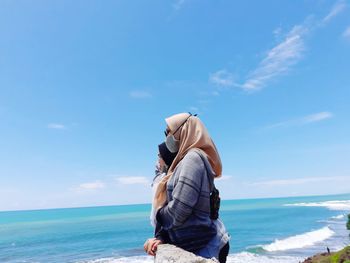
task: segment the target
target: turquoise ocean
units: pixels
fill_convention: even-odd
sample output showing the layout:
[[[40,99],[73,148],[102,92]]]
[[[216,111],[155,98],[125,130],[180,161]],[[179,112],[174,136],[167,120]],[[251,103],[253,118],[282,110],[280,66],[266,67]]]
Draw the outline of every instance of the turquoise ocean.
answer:
[[[153,258],[145,254],[142,248],[145,240],[153,235],[153,230],[149,222],[150,204],[145,204],[133,205],[37,210],[0,212],[0,262],[83,262],[88,263],[153,262]],[[328,246],[332,251],[340,249],[349,244],[349,233],[346,229],[345,225],[350,208],[350,193],[341,195],[258,199],[232,200],[224,200],[221,205],[220,216],[231,236],[228,263],[293,262],[297,263],[306,257],[319,252],[325,252]]]

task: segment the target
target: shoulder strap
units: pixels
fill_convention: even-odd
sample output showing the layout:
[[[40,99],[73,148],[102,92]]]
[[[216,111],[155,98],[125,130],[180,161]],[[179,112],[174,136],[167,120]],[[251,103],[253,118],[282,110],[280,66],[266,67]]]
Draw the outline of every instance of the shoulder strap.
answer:
[[[219,216],[220,202],[219,190],[215,187],[214,180],[214,178],[211,179],[209,176],[209,170],[207,166],[207,161],[204,159],[205,157],[201,150],[196,148],[192,149],[194,150],[198,153],[202,160],[206,168],[208,180],[210,196],[210,201],[209,199],[210,205],[210,218],[214,220],[218,219]]]
[[[211,193],[215,188],[214,179],[214,178],[211,179],[209,175],[209,169],[208,169],[206,160],[203,158],[206,158],[203,153],[201,149],[197,148],[194,148],[190,150],[193,151],[197,152],[200,157],[201,158],[203,162],[205,167],[206,167],[208,182],[210,189],[209,189]]]

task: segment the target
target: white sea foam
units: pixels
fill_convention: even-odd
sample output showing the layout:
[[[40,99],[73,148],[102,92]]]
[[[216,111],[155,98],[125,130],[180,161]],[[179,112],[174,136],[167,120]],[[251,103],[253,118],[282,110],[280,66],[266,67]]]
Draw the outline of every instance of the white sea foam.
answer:
[[[304,259],[299,257],[283,256],[272,256],[260,255],[247,252],[240,252],[242,253],[230,254],[227,259],[227,263],[243,263],[241,262],[248,263],[293,263],[298,262]],[[132,256],[134,257],[112,258],[104,258],[86,261],[82,261],[79,263],[138,263],[149,263],[154,262],[154,258],[150,256]]]
[[[346,216],[343,214],[339,214],[341,215],[333,216],[329,219],[342,219]]]
[[[279,263],[294,263],[298,262],[303,261],[304,258],[299,257],[283,256],[272,256],[262,255],[246,252],[242,252],[240,253],[234,254],[230,254],[227,259],[227,263]]]
[[[293,249],[301,248],[314,245],[315,244],[322,241],[327,239],[332,236],[335,232],[330,229],[330,228],[326,226],[320,229],[313,231],[307,232],[303,234],[293,236],[283,239],[279,240],[277,239],[272,243],[267,245],[263,245],[262,248],[267,251],[272,252],[279,251],[283,251]]]
[[[286,204],[284,205],[286,206],[295,206],[314,207],[325,207],[331,210],[347,211],[350,210],[350,200],[337,200],[333,201],[317,202],[302,203]]]
[[[340,215],[333,216],[328,219],[324,220],[326,219],[321,220],[317,220],[318,223],[334,224],[344,224],[344,220],[346,216],[345,214],[338,214]]]
[[[119,258],[115,257],[109,257],[91,260],[82,261],[76,262],[79,263],[154,263],[154,257],[150,256],[134,256],[130,257],[123,257]]]

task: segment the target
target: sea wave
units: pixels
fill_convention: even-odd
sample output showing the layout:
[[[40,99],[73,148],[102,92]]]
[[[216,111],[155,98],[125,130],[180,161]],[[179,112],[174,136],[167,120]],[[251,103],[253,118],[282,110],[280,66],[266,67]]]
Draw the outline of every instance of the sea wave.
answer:
[[[346,215],[345,214],[341,214],[339,215],[333,216],[326,220],[317,220],[318,223],[334,224],[344,224],[344,220]]]
[[[341,219],[345,218],[345,215],[343,214],[339,214],[341,215],[333,216],[329,219]]]
[[[304,247],[311,246],[317,243],[327,239],[331,237],[335,232],[331,230],[328,226],[327,226],[320,229],[293,236],[283,239],[279,240],[277,239],[272,243],[267,245],[263,245],[262,248],[266,251],[272,252],[279,251],[283,251],[293,249],[303,248]]]
[[[333,201],[317,202],[300,203],[286,204],[283,206],[294,206],[313,207],[325,207],[331,210],[347,211],[350,210],[350,200],[337,200]]]
[[[227,263],[243,263],[241,262],[248,263],[293,263],[298,262],[304,259],[300,257],[282,256],[273,256],[261,255],[248,252],[239,252],[241,253],[229,254],[227,258]],[[150,256],[131,256],[133,257],[113,258],[104,258],[86,261],[82,261],[78,263],[138,263],[143,263],[154,262],[154,258]]]
[[[150,256],[133,256],[129,257],[109,257],[97,259],[81,261],[75,262],[78,263],[149,263],[154,263],[154,257]]]
[[[242,253],[230,254],[227,259],[227,263],[243,263],[241,262],[248,263],[293,263],[303,261],[304,258],[299,257],[285,256],[275,256],[261,255],[248,252],[240,252]]]

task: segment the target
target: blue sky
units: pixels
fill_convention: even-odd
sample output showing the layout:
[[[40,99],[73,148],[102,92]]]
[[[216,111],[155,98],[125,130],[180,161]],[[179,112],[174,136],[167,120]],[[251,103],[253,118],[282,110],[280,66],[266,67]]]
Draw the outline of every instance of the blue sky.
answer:
[[[165,117],[181,112],[197,113],[206,125],[221,154],[224,177],[216,182],[224,199],[270,197],[346,193],[350,192],[350,8],[349,1],[308,0],[304,1],[211,1],[204,0],[150,1],[0,1],[0,210],[31,209],[139,203],[150,203],[150,186],[157,154],[157,145],[164,140]]]

